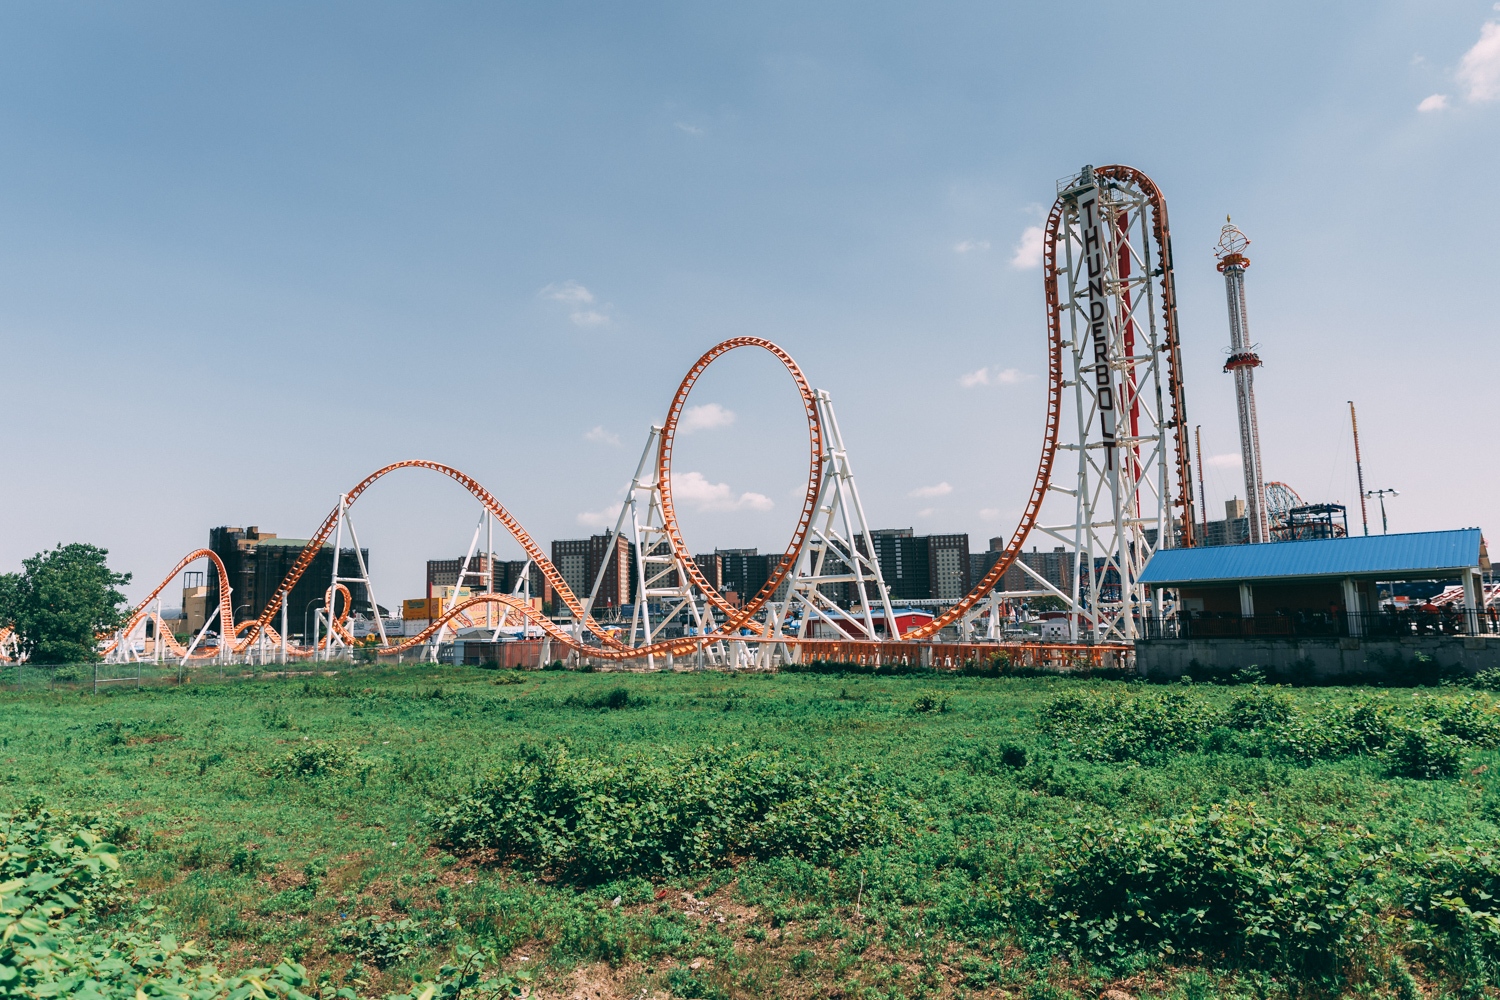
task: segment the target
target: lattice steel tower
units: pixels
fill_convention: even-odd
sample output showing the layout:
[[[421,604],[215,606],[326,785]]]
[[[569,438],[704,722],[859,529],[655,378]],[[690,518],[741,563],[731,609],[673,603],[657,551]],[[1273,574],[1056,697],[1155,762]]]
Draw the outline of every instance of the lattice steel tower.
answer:
[[[1215,254],[1219,261],[1218,270],[1224,275],[1228,307],[1231,346],[1223,371],[1234,373],[1246,497],[1246,511],[1249,524],[1249,541],[1255,543],[1270,541],[1266,513],[1266,498],[1253,387],[1253,370],[1262,363],[1249,340],[1248,320],[1243,276],[1251,261],[1243,253],[1250,241],[1227,218]]]

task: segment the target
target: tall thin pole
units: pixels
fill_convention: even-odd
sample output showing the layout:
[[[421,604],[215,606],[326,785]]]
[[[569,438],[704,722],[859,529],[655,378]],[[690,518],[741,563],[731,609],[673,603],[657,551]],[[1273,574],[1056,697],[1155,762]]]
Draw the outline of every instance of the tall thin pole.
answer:
[[[1363,477],[1356,411],[1352,401],[1348,401],[1350,409],[1356,463],[1357,479],[1361,510],[1363,532],[1364,536],[1369,536],[1368,512]]]
[[[1203,517],[1202,540],[1200,544],[1208,545],[1208,508],[1206,500],[1206,488],[1203,467],[1203,454],[1201,442],[1201,425],[1196,425],[1195,430],[1195,444],[1199,483],[1199,501],[1202,505]]]
[[[1382,527],[1382,534],[1388,534],[1388,519],[1384,501],[1386,496],[1399,496],[1399,492],[1393,489],[1385,488],[1369,491],[1367,495],[1376,496],[1379,500],[1381,513]]]

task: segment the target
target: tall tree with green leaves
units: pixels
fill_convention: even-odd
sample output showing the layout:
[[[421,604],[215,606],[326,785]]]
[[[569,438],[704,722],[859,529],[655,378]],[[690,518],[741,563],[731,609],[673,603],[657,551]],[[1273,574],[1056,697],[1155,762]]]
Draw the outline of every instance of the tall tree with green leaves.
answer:
[[[113,573],[106,564],[107,550],[84,543],[73,543],[42,552],[24,561],[22,573],[0,575],[0,621],[14,626],[22,651],[35,664],[90,662],[99,659],[96,636],[121,626],[126,598],[117,588],[130,583],[131,573]]]

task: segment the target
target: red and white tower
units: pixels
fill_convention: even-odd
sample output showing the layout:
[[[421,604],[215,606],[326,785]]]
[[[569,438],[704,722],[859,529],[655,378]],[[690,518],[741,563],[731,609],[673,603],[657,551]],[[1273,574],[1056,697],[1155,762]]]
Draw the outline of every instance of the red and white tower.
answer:
[[[1249,523],[1249,541],[1254,544],[1269,541],[1265,490],[1253,386],[1253,370],[1262,363],[1250,344],[1243,275],[1251,262],[1243,253],[1250,241],[1227,218],[1217,247],[1218,269],[1225,279],[1231,341],[1230,352],[1223,369],[1234,373],[1246,496],[1246,511]]]

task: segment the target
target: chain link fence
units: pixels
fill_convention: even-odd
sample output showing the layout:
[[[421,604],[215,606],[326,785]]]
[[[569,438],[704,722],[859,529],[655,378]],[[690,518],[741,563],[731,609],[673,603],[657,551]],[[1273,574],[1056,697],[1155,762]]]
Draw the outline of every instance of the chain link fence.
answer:
[[[108,663],[61,665],[0,664],[0,689],[22,692],[54,691],[98,693],[119,688],[131,690],[197,684],[336,676],[353,672],[371,672],[376,664],[333,660],[304,663],[255,665],[214,663],[180,666],[171,662]]]

